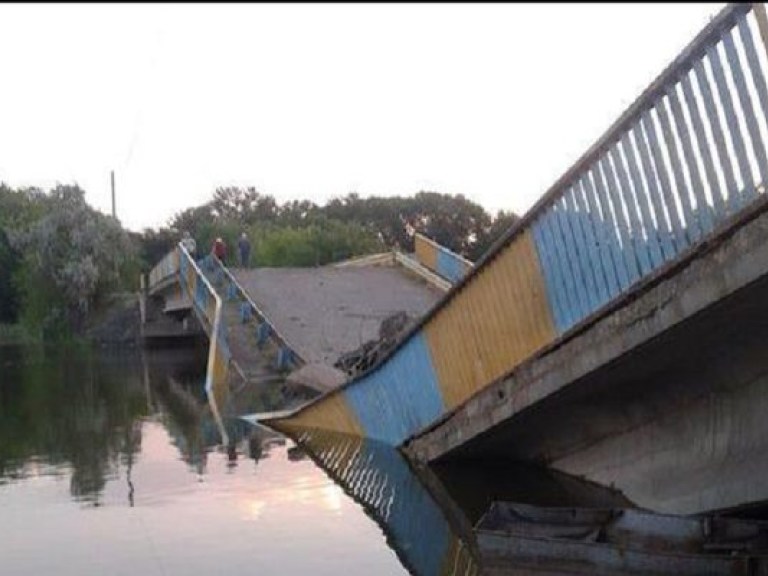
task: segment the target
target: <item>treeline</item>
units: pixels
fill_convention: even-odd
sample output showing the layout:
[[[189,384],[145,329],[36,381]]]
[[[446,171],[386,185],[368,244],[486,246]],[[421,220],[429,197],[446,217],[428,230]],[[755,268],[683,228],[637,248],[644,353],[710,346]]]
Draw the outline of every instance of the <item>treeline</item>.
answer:
[[[463,196],[424,192],[408,197],[380,197],[362,198],[356,193],[333,199],[322,206],[307,200],[279,203],[270,195],[261,194],[253,188],[226,187],[217,189],[209,202],[180,212],[172,218],[167,228],[145,232],[146,249],[145,260],[156,261],[187,230],[198,242],[198,251],[208,251],[216,237],[222,237],[232,250],[235,246],[239,235],[245,231],[252,244],[252,262],[258,266],[302,266],[321,265],[355,256],[398,248],[410,252],[413,248],[413,238],[407,234],[408,226],[473,261],[479,258],[498,237],[519,218],[513,213],[501,211],[494,216]]]
[[[60,337],[81,332],[90,313],[109,292],[135,286],[139,275],[138,244],[120,225],[118,221],[95,210],[86,203],[83,190],[76,186],[60,185],[46,193],[37,188],[13,189],[0,183],[0,323],[22,325],[37,338]]]
[[[34,188],[13,189],[0,182],[0,329],[5,325],[22,325],[37,337],[62,336],[81,333],[90,314],[114,291],[137,290],[140,273],[146,273],[179,241],[184,230],[190,232],[197,242],[199,256],[209,251],[215,237],[223,237],[234,257],[238,237],[245,231],[252,243],[252,266],[318,266],[348,258],[397,248],[411,252],[413,239],[406,230],[410,227],[469,259],[476,260],[518,217],[511,212],[499,212],[494,218],[481,207],[462,196],[423,191],[411,197],[363,198],[353,193],[332,200],[322,206],[307,200],[278,203],[275,198],[250,188],[218,188],[210,201],[176,214],[165,227],[134,233],[124,230],[117,220],[93,209],[86,203],[83,190],[75,185],[60,185],[47,192]]]

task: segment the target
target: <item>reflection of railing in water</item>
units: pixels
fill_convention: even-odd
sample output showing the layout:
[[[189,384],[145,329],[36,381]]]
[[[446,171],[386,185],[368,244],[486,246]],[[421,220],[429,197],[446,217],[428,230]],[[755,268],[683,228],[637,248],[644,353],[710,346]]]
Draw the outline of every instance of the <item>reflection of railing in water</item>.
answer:
[[[363,506],[366,511],[383,529],[389,543],[405,566],[416,576],[468,576],[480,573],[476,552],[472,551],[472,534],[449,520],[450,516],[440,507],[398,451],[392,447],[382,443],[321,430],[306,430],[295,438],[301,448],[343,488],[346,493]]]
[[[666,272],[749,211],[765,200],[764,188],[768,178],[764,134],[768,134],[768,89],[765,82],[767,24],[763,4],[733,4],[722,10],[581,159],[557,181],[542,198],[411,331],[380,364],[321,399],[269,425],[324,427],[400,445],[467,401],[473,395],[561,339],[567,338]],[[764,41],[755,43],[755,29]]]

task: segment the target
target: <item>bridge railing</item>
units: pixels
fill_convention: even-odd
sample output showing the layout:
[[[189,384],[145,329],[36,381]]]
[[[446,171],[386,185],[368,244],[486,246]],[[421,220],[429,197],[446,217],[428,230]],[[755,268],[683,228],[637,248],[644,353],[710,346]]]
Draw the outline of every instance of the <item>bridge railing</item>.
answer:
[[[569,336],[653,278],[662,275],[666,265],[691,256],[696,248],[729,226],[764,196],[768,173],[765,143],[768,136],[768,90],[766,84],[768,25],[763,4],[731,4],[721,11],[602,136],[486,254],[451,290],[375,367],[327,395],[273,424],[328,428],[399,444],[447,414],[478,392],[558,340]]]
[[[231,355],[227,341],[227,332],[222,313],[222,304],[221,299],[209,282],[198,265],[185,248],[180,243],[172,250],[154,267],[149,276],[149,287],[150,291],[172,278],[178,282],[184,292],[191,300],[195,314],[202,324],[209,337],[209,350],[205,386],[215,418],[219,426],[223,441],[227,444],[227,436],[222,424],[218,408],[225,405],[228,387],[228,375]]]
[[[755,41],[756,32],[764,38],[767,31],[763,5],[738,4],[726,7],[631,106],[606,134],[559,180],[532,211],[524,224],[532,229],[558,331],[563,332],[713,232],[717,226],[763,194],[768,176],[765,142],[768,99],[765,78],[765,43]]]
[[[157,265],[150,271],[148,287],[151,292],[162,283],[167,280],[176,276],[179,270],[179,252],[175,247],[163,257]]]
[[[458,282],[462,278],[473,268],[473,263],[470,261],[440,245],[431,239],[420,233],[416,233],[414,237],[414,245],[416,258],[418,262],[452,283]]]
[[[256,333],[257,343],[261,348],[268,341],[274,342],[277,346],[277,367],[281,369],[289,367],[298,367],[306,363],[305,359],[301,357],[253,300],[227,267],[213,254],[209,254],[201,261],[201,265],[207,268],[209,272],[220,275],[223,280],[225,299],[236,298],[242,300],[240,312],[241,321],[246,322],[254,319],[256,326]]]
[[[220,407],[225,406],[228,398],[228,380],[231,355],[227,341],[227,331],[223,315],[222,300],[205,275],[183,245],[179,244],[177,248],[180,255],[179,277],[181,285],[193,302],[194,307],[198,314],[207,324],[206,330],[209,335],[209,350],[205,388],[213,414],[218,424],[223,444],[229,444],[228,438],[219,413]]]

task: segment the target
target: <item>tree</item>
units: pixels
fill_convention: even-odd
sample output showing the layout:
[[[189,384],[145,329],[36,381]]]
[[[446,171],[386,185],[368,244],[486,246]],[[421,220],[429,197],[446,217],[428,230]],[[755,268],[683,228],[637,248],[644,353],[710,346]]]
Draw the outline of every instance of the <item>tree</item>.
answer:
[[[496,241],[500,238],[520,220],[520,217],[513,212],[500,210],[492,221],[491,225],[479,235],[475,244],[469,252],[468,257],[471,261],[476,261],[486,253]]]
[[[48,211],[27,230],[14,232],[11,236],[11,243],[22,255],[24,266],[20,276],[25,313],[28,322],[50,332],[69,331],[80,332],[84,327],[85,318],[94,303],[108,291],[118,286],[121,278],[121,268],[127,265],[134,255],[131,242],[117,220],[93,210],[85,202],[84,193],[79,187],[58,185],[46,199]]]

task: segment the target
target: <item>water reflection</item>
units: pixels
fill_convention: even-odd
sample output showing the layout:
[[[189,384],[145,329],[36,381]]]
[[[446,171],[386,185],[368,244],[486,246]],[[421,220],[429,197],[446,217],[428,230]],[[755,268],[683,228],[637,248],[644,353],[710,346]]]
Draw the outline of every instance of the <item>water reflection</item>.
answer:
[[[451,576],[480,574],[480,568],[472,531],[463,514],[449,499],[445,498],[439,503],[439,483],[430,479],[426,470],[416,473],[401,454],[391,446],[367,439],[347,436],[324,430],[307,430],[297,435],[295,439],[301,448],[341,486],[346,493],[363,506],[367,513],[379,524],[386,535],[388,544],[394,549],[404,566],[415,576]],[[431,491],[425,486],[431,482]]]
[[[75,498],[96,503],[107,479],[114,478],[117,465],[122,460],[129,463],[141,446],[141,436],[135,422],[146,414],[145,394],[133,364],[113,364],[108,376],[102,373],[103,366],[98,365],[87,351],[4,348],[0,356],[3,372],[3,384],[0,388],[0,438],[0,481],[25,478],[29,475],[60,474],[63,465],[70,469],[70,492]]]
[[[269,574],[303,573],[318,563],[325,573],[338,573],[332,551],[368,573],[393,574],[406,570],[415,576],[480,575],[482,562],[489,560],[474,527],[492,501],[515,501],[540,506],[610,507],[627,505],[619,494],[553,472],[496,462],[453,462],[427,469],[415,469],[391,446],[326,431],[304,431],[289,439],[236,418],[215,420],[203,387],[205,364],[193,350],[104,355],[86,351],[0,348],[0,480],[0,505],[9,519],[5,531],[0,527],[0,556],[17,558],[1,566],[16,574],[54,573],[29,568],[50,561],[39,557],[33,537],[46,537],[61,558],[68,555],[70,546],[79,550],[79,560],[71,565],[69,574],[108,572],[93,570],[88,537],[73,516],[61,513],[50,493],[64,487],[80,512],[104,513],[109,554],[132,566],[124,548],[145,561],[146,574],[185,573],[207,574],[220,568],[212,559],[242,568],[239,573],[253,573],[252,558],[258,557]],[[248,404],[245,410],[268,411],[280,408],[281,396],[278,387],[252,391],[238,401]],[[161,542],[160,553],[180,570],[169,572],[163,564],[153,565],[153,548],[141,548],[143,534],[154,534]],[[518,559],[504,557],[502,568],[512,574],[525,573]],[[136,517],[120,513],[119,509],[135,512],[152,523],[136,525]],[[298,557],[288,560],[260,550],[264,547]],[[503,540],[503,544],[530,547],[529,539]],[[45,528],[35,519],[37,514],[47,514]],[[230,443],[221,445],[222,425]],[[200,557],[186,558],[190,550],[197,548]],[[309,551],[303,562],[295,550]],[[74,530],[69,540],[59,535]]]
[[[131,504],[135,490],[131,476],[133,465],[142,448],[142,423],[151,418],[161,422],[172,438],[181,458],[195,474],[204,475],[211,450],[225,450],[232,469],[243,456],[255,461],[267,456],[276,434],[255,429],[238,419],[230,418],[223,422],[230,441],[228,446],[221,447],[221,436],[202,387],[205,367],[194,350],[164,350],[160,352],[96,353],[86,348],[0,347],[0,366],[3,370],[0,395],[0,484],[40,475],[69,477],[70,495],[78,501],[98,506],[106,483],[117,478],[120,465],[126,469]]]

